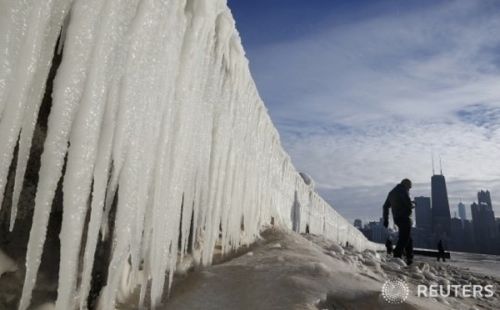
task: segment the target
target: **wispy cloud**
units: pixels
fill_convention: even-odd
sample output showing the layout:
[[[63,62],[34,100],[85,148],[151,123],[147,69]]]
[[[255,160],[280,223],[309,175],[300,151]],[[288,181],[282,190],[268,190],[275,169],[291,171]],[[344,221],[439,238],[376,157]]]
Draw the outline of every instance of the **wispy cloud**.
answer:
[[[262,94],[277,120],[311,120],[328,123],[333,121],[353,125],[360,125],[369,120],[375,120],[389,116],[433,118],[448,117],[449,113],[463,105],[478,103],[497,104],[500,93],[499,82],[498,54],[500,50],[500,37],[494,34],[500,27],[500,10],[495,18],[491,17],[485,2],[459,1],[394,15],[379,15],[358,23],[332,26],[324,25],[322,30],[315,35],[295,40],[262,46],[250,52],[252,67]]]
[[[500,203],[500,101],[500,4],[495,1],[436,1],[431,4],[406,10],[379,10],[369,17],[351,22],[332,11],[330,18],[325,18],[315,34],[249,48],[248,53],[258,87],[282,136],[284,144],[298,168],[306,171],[314,177],[322,192],[347,216],[356,203],[342,197],[354,196],[365,201],[356,207],[369,213],[371,206],[380,202],[380,197],[385,195],[387,184],[394,184],[404,177],[411,177],[416,183],[429,184],[431,171],[431,152],[442,155],[450,192],[469,201],[478,189],[490,187],[496,203]],[[372,190],[381,190],[381,195]]]

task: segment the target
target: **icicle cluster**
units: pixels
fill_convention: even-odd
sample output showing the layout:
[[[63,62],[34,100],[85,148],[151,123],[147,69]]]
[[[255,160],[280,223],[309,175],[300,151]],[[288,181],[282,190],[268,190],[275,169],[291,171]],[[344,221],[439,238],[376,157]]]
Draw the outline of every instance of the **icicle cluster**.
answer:
[[[0,74],[0,199],[3,199],[9,169],[18,142],[11,224],[12,228],[27,165],[33,134],[54,48],[62,27],[63,58],[54,82],[53,99],[39,175],[33,218],[26,259],[26,275],[19,309],[25,310],[29,305],[39,266],[53,199],[59,180],[63,178],[63,212],[57,309],[86,309],[99,231],[104,238],[114,238],[107,283],[101,295],[105,309],[113,309],[122,271],[129,260],[132,277],[141,287],[141,306],[149,296],[151,306],[159,305],[167,285],[171,283],[176,264],[190,251],[196,264],[211,264],[216,242],[220,242],[223,253],[255,240],[262,225],[270,223],[291,228],[296,220],[297,230],[323,234],[359,247],[371,246],[362,235],[318,196],[299,176],[280,144],[278,135],[259,97],[249,71],[231,13],[223,0],[46,0],[11,0],[1,2]],[[107,226],[110,210],[116,202],[116,215],[113,232]],[[188,240],[191,229],[193,241],[190,247]]]

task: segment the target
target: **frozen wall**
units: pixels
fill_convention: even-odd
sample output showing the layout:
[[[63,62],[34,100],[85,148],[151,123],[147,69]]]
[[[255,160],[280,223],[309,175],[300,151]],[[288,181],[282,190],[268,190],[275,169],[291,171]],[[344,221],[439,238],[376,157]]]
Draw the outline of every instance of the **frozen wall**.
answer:
[[[51,109],[36,193],[33,219],[26,258],[26,273],[20,309],[28,308],[39,266],[53,199],[59,180],[63,177],[63,212],[57,309],[85,308],[91,281],[91,274],[98,238],[112,238],[113,247],[106,286],[101,294],[107,309],[113,309],[122,271],[130,259],[132,274],[141,285],[141,305],[148,295],[152,306],[160,304],[165,287],[170,285],[176,265],[189,253],[197,264],[211,264],[216,243],[226,252],[255,240],[261,228],[273,220],[275,225],[321,234],[362,248],[375,247],[315,193],[312,186],[304,183],[280,145],[279,137],[256,90],[231,14],[224,0],[187,0],[170,1],[148,0],[71,0],[29,1],[8,0],[0,2],[0,51],[1,55],[0,88],[0,191],[3,200],[11,163],[15,169],[11,225],[15,225],[16,212],[38,113],[56,42],[63,26],[60,47],[63,57],[54,82]],[[116,213],[112,232],[108,226],[108,217],[113,209]],[[17,160],[12,164],[17,143]]]

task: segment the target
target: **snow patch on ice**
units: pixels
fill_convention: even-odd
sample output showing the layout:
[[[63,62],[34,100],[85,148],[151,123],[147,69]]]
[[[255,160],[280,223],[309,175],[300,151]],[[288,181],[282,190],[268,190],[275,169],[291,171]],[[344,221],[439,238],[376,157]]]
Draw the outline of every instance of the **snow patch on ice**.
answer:
[[[270,248],[275,249],[280,249],[282,247],[280,243],[274,243],[276,244],[272,244],[270,247]]]

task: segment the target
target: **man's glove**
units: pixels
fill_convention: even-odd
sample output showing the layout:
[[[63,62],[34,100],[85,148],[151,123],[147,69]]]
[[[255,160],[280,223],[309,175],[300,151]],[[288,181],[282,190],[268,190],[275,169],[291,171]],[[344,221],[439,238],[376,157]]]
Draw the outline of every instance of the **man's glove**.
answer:
[[[389,219],[384,219],[383,224],[384,227],[387,228],[388,228],[388,223],[389,225],[388,220]]]

